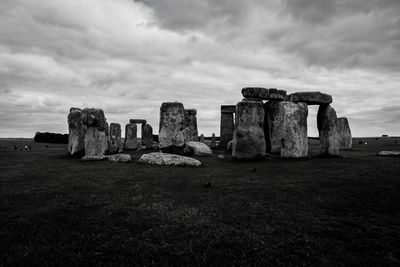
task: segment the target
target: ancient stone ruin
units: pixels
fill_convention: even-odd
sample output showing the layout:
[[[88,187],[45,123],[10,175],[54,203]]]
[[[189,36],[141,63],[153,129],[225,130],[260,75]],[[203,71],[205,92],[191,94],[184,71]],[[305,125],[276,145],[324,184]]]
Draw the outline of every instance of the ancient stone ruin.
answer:
[[[82,111],[80,108],[76,108],[72,107],[68,115],[69,136],[67,137],[69,138],[68,143],[68,152],[72,155],[82,152],[85,150],[85,145],[84,141],[86,133],[86,127],[84,127],[82,120]]]
[[[235,111],[231,110],[233,106],[221,106],[221,127],[220,146],[224,146],[232,140],[232,155],[237,158],[254,158],[258,156],[263,156],[267,152],[272,154],[279,153],[282,157],[293,158],[307,157],[308,153],[307,119],[308,115],[308,105],[319,105],[317,120],[320,140],[320,154],[334,156],[339,155],[339,148],[351,148],[351,134],[347,119],[337,119],[335,109],[330,105],[333,101],[332,96],[319,92],[297,92],[286,96],[286,90],[271,89],[256,87],[248,87],[242,89],[243,100],[236,105]],[[233,114],[235,114],[235,123],[233,124]]]
[[[178,102],[163,102],[160,108],[160,115],[159,138],[159,148],[167,148],[172,147],[183,148],[185,143],[184,130],[185,129],[184,122],[184,108],[182,103]]]
[[[220,140],[219,147],[223,148],[227,148],[228,143],[233,140],[233,134],[235,126],[234,125],[234,114],[236,110],[236,106],[234,105],[222,105],[221,108],[221,112],[220,133]]]
[[[108,144],[107,135],[108,135],[107,130],[107,126],[106,119],[104,113],[102,109],[89,108],[85,108],[82,112],[82,120],[83,124],[87,127],[86,133],[84,141],[85,149],[85,156],[100,156],[104,155],[104,154],[107,149]]]
[[[197,119],[196,114],[197,116],[197,110],[195,109],[185,109],[184,112],[184,128],[185,126],[184,132],[185,142],[196,141],[198,141],[199,135],[198,137]]]
[[[130,150],[137,149],[138,147],[137,131],[137,127],[136,123],[128,123],[125,127],[125,137],[124,146],[125,150]]]
[[[126,150],[132,150],[136,149],[140,146],[142,146],[142,148],[151,148],[153,145],[153,131],[152,126],[146,123],[148,122],[144,119],[130,119],[128,124],[126,125],[125,130],[125,142],[124,146]],[[137,124],[141,124],[142,137],[141,138],[141,142],[140,144],[138,139],[137,132]]]
[[[342,117],[337,119],[337,128],[339,143],[339,148],[342,149],[350,149],[352,146],[352,136],[348,121],[346,117]]]
[[[109,142],[108,149],[109,153],[117,153],[121,151],[122,151],[123,147],[122,148],[121,133],[121,125],[118,123],[111,123],[109,128]]]

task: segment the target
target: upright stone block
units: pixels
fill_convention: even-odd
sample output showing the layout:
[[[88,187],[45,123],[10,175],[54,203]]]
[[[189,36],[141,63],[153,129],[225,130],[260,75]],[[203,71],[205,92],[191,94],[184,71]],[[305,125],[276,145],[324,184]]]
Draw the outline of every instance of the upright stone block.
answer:
[[[237,126],[240,123],[245,122],[249,123],[252,122],[256,123],[261,127],[259,128],[264,129],[264,110],[262,101],[254,101],[246,100],[238,103],[237,102],[236,109],[236,118],[235,122]]]
[[[204,143],[205,143],[205,141],[204,134],[201,134],[198,140],[199,142]]]
[[[147,124],[142,124],[142,145],[146,147],[147,148],[151,148],[153,144],[153,130],[151,125]]]
[[[261,156],[265,156],[265,139],[263,130],[258,123],[254,122],[239,122],[234,132],[234,138],[232,144],[232,156],[238,159],[253,159]]]
[[[176,102],[165,102],[161,104],[160,112],[160,116],[159,139],[159,148],[167,148],[172,146],[177,147],[183,147],[185,143],[184,132],[184,108],[182,103]]]
[[[211,139],[210,148],[214,149],[215,148],[217,147],[216,140],[215,132],[214,134],[213,132]]]
[[[84,127],[82,120],[82,111],[81,109],[72,107],[68,115],[69,136],[68,143],[68,152],[72,155],[76,154],[80,152],[83,152],[85,148],[85,144],[84,141],[86,133],[86,127]]]
[[[238,103],[236,107],[236,127],[233,135],[232,154],[235,157],[239,159],[249,159],[265,155],[266,148],[264,132],[264,111],[262,101],[256,101],[246,100]]]
[[[337,127],[339,142],[339,148],[342,149],[350,149],[352,146],[352,136],[348,121],[346,117],[342,117],[337,119]]]
[[[297,103],[284,101],[279,104],[282,124],[281,127],[281,157],[290,158],[296,158],[307,157],[308,153],[308,146],[307,125],[308,107],[306,103],[299,102]]]
[[[317,124],[319,133],[320,145],[320,154],[325,155],[334,156],[339,155],[339,142],[337,126],[337,118],[336,111],[329,105],[320,105],[317,116]]]
[[[196,118],[197,113],[196,109],[185,109],[184,112],[184,123],[185,131],[184,129],[185,142],[196,141],[198,141],[198,135],[197,120],[197,116]]]
[[[121,125],[118,123],[111,123],[110,125],[109,138],[110,140],[108,149],[110,153],[117,153],[121,151],[122,150],[121,137]]]
[[[228,143],[233,140],[234,124],[234,114],[236,110],[236,106],[234,105],[222,105],[221,108],[221,113],[220,134],[220,140],[219,147],[224,148],[226,148]]]
[[[106,134],[108,125],[103,111],[102,109],[87,108],[82,111],[82,120],[83,124],[87,127],[85,138],[85,156],[103,156],[107,148],[107,136]]]
[[[136,123],[128,123],[125,127],[125,145],[124,143],[125,150],[133,150],[138,148],[137,131],[137,127]]]
[[[281,143],[282,123],[281,119],[282,117],[280,113],[280,101],[270,100],[264,104],[265,117],[264,124],[264,131],[266,143],[266,151],[270,153],[280,153],[281,149]]]

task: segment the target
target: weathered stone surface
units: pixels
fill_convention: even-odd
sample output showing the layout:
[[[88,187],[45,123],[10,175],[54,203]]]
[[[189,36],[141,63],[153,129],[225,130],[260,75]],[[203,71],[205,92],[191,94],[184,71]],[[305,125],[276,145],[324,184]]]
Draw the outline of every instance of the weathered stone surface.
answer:
[[[204,134],[201,134],[199,137],[198,141],[202,143],[206,143],[205,142]]]
[[[85,156],[103,156],[108,147],[108,124],[105,117],[104,113],[102,109],[90,108],[85,108],[82,112],[82,122],[87,128],[84,141],[85,145]]]
[[[85,108],[82,112],[82,123],[88,127],[95,127],[100,131],[105,131],[107,126],[106,124],[106,120],[103,109],[89,108]]]
[[[190,141],[192,142],[187,142],[185,146],[184,152],[187,154],[198,156],[212,156],[212,150],[205,144],[201,142]]]
[[[82,109],[72,107],[70,110],[68,117],[69,134],[68,139],[68,151],[70,155],[74,155],[80,152],[83,152],[85,148],[84,140],[86,132],[86,127],[83,126],[82,117]]]
[[[107,141],[105,144],[106,136],[104,131],[99,131],[98,128],[94,127],[88,127],[86,132],[85,139],[85,155],[88,156],[103,156],[107,148]]]
[[[125,142],[124,146],[126,150],[130,150],[137,149],[138,145],[137,134],[137,125],[134,123],[130,123],[126,125],[125,130]]]
[[[237,103],[236,110],[236,119],[235,121],[236,125],[237,125],[244,122],[249,123],[253,122],[258,124],[262,130],[264,127],[264,110],[262,102],[254,101],[242,101]]]
[[[236,105],[221,105],[221,112],[222,114],[227,113],[235,113],[236,111]]]
[[[228,142],[232,140],[233,138],[234,124],[234,120],[233,113],[235,112],[223,112],[223,109],[227,110],[229,108],[222,108],[224,107],[228,107],[228,106],[221,106],[221,112],[220,133],[220,141],[219,145],[221,148],[225,148],[227,146]],[[234,110],[236,110],[236,106],[230,106],[229,107],[234,107]],[[231,108],[229,109],[232,110]]]
[[[320,145],[320,153],[323,155],[329,155],[334,156],[339,155],[339,142],[337,126],[337,118],[336,111],[329,105],[320,105],[317,116],[317,124],[319,133]]]
[[[201,166],[201,162],[198,160],[188,157],[172,154],[156,152],[152,152],[154,153],[150,153],[142,155],[138,161],[138,163],[150,164],[155,165],[175,166],[190,167],[197,167]]]
[[[216,149],[217,145],[215,133],[213,133],[211,137],[211,139],[210,148],[214,149],[215,147]]]
[[[165,148],[170,146],[183,147],[185,143],[184,132],[184,108],[182,103],[176,102],[165,102],[161,104],[160,112],[160,116],[159,139],[159,144],[160,148]]]
[[[307,104],[303,103],[297,103],[284,101],[279,104],[280,106],[280,113],[282,125],[281,126],[281,157],[290,158],[296,158],[307,157],[308,153],[308,144],[307,127],[307,123],[308,109]]]
[[[264,104],[265,117],[264,124],[264,131],[266,143],[266,151],[270,153],[280,153],[281,149],[281,143],[282,121],[282,117],[280,113],[281,110],[280,105],[281,101],[271,100]]]
[[[153,130],[151,126],[152,125],[146,124],[142,124],[142,146],[144,146],[147,148],[151,148],[153,144]]]
[[[232,140],[230,141],[229,141],[226,148],[228,151],[232,151],[233,144],[233,140]]]
[[[197,113],[196,109],[185,109],[184,112],[184,125],[185,129],[184,130],[185,142],[196,141],[198,140],[198,136],[197,119],[196,115]]]
[[[318,92],[297,92],[288,96],[287,100],[289,101],[296,102],[303,102],[309,105],[319,105],[328,104],[332,103],[332,96],[324,93]]]
[[[109,137],[110,141],[108,147],[109,154],[110,153],[117,153],[122,150],[121,133],[121,125],[117,123],[112,123],[110,124]]]
[[[144,119],[131,119],[130,118],[129,123],[140,124],[145,124],[148,122]]]
[[[352,136],[348,121],[346,117],[342,117],[337,119],[337,127],[339,142],[339,148],[342,149],[350,149],[352,146]]]
[[[113,154],[115,155],[111,155],[107,156],[108,160],[108,161],[112,162],[116,162],[127,163],[131,162],[131,156],[128,154]]]
[[[263,130],[258,123],[250,121],[252,122],[239,122],[239,123],[234,132],[234,136],[232,144],[232,156],[238,159],[252,159],[261,156],[265,156],[265,147],[266,147],[264,134]]]
[[[131,156],[128,154],[116,154],[112,155],[108,155],[90,156],[85,156],[81,158],[81,161],[102,161],[119,162],[126,163],[131,162]]]
[[[378,156],[389,157],[400,157],[400,151],[379,151],[381,152],[377,153]]]
[[[274,88],[266,89],[268,88],[256,87],[247,87],[242,89],[242,95],[246,98],[252,98],[264,100],[284,100],[286,96],[286,91],[284,90],[279,90]]]

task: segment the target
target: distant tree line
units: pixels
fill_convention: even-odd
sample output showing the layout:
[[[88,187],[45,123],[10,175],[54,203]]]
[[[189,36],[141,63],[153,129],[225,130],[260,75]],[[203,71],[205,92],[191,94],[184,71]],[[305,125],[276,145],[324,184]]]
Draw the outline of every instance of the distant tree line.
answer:
[[[68,134],[52,133],[47,132],[41,133],[43,132],[36,132],[34,137],[34,141],[36,142],[51,143],[68,144]]]

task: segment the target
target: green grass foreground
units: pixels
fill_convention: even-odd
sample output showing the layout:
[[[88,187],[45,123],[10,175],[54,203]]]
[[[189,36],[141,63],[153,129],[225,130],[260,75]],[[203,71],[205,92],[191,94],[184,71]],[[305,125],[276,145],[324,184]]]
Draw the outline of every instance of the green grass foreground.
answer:
[[[221,160],[217,152],[212,158],[199,158],[205,165],[200,168],[159,167],[135,163],[142,152],[130,152],[134,161],[128,164],[105,162],[80,162],[79,158],[67,157],[66,145],[45,144],[22,140],[0,140],[0,266],[119,266],[152,265],[168,266],[177,265],[206,265],[339,266],[400,266],[400,158],[374,156],[379,150],[400,150],[400,145],[389,139],[361,139],[369,143],[361,146],[355,138],[352,150],[342,152],[339,158],[318,158],[318,141],[311,140],[310,158],[301,160],[285,160],[274,156],[264,161],[240,162],[232,160],[228,154]],[[14,150],[14,145],[32,145],[32,150]],[[210,180],[212,186],[204,187]]]

